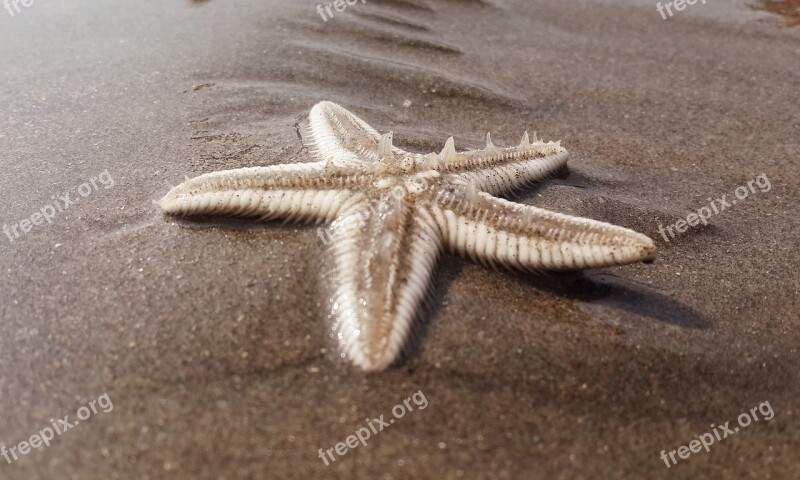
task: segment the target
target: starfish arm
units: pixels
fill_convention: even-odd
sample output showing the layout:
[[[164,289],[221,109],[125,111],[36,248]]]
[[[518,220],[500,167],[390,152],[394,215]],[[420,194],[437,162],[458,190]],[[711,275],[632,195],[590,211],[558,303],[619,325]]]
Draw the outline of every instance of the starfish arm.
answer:
[[[350,111],[330,101],[324,101],[315,105],[310,112],[308,129],[311,139],[312,153],[318,158],[331,158],[337,165],[348,166],[364,166],[380,160],[381,154],[381,135],[369,125]],[[389,143],[392,152],[398,154],[406,154],[403,150],[393,146]]]
[[[384,370],[397,359],[408,339],[421,303],[427,292],[435,264],[441,249],[441,235],[434,219],[425,207],[414,207],[391,195],[386,195],[377,200],[367,200],[348,209],[332,224],[333,240],[331,247],[335,264],[335,291],[332,297],[332,317],[334,321],[334,331],[344,352],[356,365],[367,371]]]
[[[440,160],[438,170],[452,182],[461,183],[474,183],[478,189],[494,195],[507,195],[551,175],[566,165],[569,153],[557,142],[542,142],[535,139],[531,144],[526,133],[518,147],[503,148],[493,145],[487,134],[487,145],[485,149],[457,153],[452,140],[448,140],[444,149],[439,155]]]
[[[323,162],[245,168],[208,173],[188,180],[173,188],[158,203],[165,213],[178,216],[216,215],[250,217],[259,217],[264,220],[277,219],[331,222],[352,195],[351,188],[358,188],[360,180],[350,170],[337,168]]]
[[[604,267],[652,260],[656,253],[656,247],[650,238],[632,230],[599,221],[566,215],[497,198],[469,187],[454,186],[439,192],[436,198],[438,208],[431,210],[443,232],[445,245],[457,253],[484,262],[532,271],[549,270],[573,270]]]

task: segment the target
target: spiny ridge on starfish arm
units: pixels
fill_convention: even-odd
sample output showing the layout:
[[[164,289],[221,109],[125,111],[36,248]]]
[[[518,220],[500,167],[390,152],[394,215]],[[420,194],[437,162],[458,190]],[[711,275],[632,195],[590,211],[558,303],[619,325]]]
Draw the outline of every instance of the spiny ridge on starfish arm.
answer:
[[[566,165],[568,153],[558,142],[544,142],[525,133],[517,147],[496,147],[487,133],[485,149],[458,153],[451,136],[440,153],[412,154],[392,145],[392,132],[382,135],[351,112],[327,100],[312,107],[307,132],[313,162],[237,169],[204,174],[174,187],[159,203],[165,213],[178,216],[219,215],[305,221],[330,224],[330,249],[335,267],[331,303],[334,335],[348,357],[364,371],[383,370],[397,360],[409,337],[430,285],[439,254],[445,249],[484,263],[531,271],[572,270],[614,266],[655,259],[656,248],[651,239],[637,232],[603,222],[557,213],[499,198],[545,178]]]

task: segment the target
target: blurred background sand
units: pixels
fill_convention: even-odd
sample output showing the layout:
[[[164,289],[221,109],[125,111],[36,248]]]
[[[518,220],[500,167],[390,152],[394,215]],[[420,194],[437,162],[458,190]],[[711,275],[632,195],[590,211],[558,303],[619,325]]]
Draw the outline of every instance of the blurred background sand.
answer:
[[[0,236],[0,444],[13,445],[106,392],[114,411],[99,414],[10,466],[0,459],[0,479],[491,478],[799,478],[798,368],[800,260],[797,254],[800,188],[800,30],[785,27],[781,18],[734,0],[708,0],[662,21],[653,2],[614,0],[555,2],[512,0],[367,0],[323,22],[314,2],[212,1],[199,3],[141,1],[38,0],[12,17],[0,9],[0,171],[3,224],[15,224],[106,169],[115,180],[14,242]],[[319,294],[323,245],[313,227],[245,223],[189,224],[163,218],[152,202],[185,177],[215,170],[309,160],[297,131],[311,106],[324,98],[340,103],[408,149],[437,152],[451,134],[460,149],[480,147],[488,130],[497,144],[515,144],[526,128],[546,139],[560,139],[571,153],[570,173],[519,196],[521,202],[616,223],[649,234],[660,246],[656,264],[539,278],[493,271],[457,258],[445,257],[436,280],[434,306],[414,351],[402,365],[382,374],[365,376],[338,357],[324,319],[327,300]],[[776,414],[668,470],[658,454],[676,447],[767,400]],[[317,455],[421,389],[429,402],[326,468]],[[772,185],[668,243],[657,231],[761,174],[767,175]]]

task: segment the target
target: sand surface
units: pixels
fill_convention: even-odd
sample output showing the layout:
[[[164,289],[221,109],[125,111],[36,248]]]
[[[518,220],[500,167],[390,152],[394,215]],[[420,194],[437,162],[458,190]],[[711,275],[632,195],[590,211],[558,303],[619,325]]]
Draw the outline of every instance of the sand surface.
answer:
[[[0,235],[0,445],[12,446],[106,393],[114,404],[10,465],[0,458],[0,479],[523,478],[527,479],[664,478],[800,478],[798,347],[800,340],[800,214],[800,29],[784,28],[778,18],[738,1],[708,0],[662,20],[651,1],[405,0],[358,2],[324,23],[311,2],[241,0],[233,2],[39,0],[12,16],[0,9],[0,197],[4,225],[19,224],[69,191],[74,204],[14,239]],[[152,202],[185,177],[220,169],[309,160],[297,131],[312,105],[325,98],[349,108],[408,150],[438,151],[451,134],[460,148],[480,147],[488,130],[497,144],[516,144],[525,128],[558,140],[571,151],[570,173],[523,194],[518,201],[632,227],[656,239],[661,253],[657,263],[543,278],[499,272],[453,257],[443,258],[423,336],[403,365],[378,375],[363,375],[339,358],[328,333],[320,281],[322,244],[313,227],[240,223],[194,224],[165,219]],[[768,400],[775,417],[752,425],[668,469],[659,456]],[[366,425],[421,389],[427,402],[328,466],[317,456]],[[658,232],[667,226],[763,174],[770,184],[668,242]]]

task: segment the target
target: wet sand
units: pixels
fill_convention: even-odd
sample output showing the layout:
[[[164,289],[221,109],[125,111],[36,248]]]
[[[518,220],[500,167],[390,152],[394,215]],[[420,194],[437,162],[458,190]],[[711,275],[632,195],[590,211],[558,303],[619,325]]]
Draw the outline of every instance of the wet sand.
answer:
[[[730,0],[697,3],[663,21],[652,4],[622,0],[560,2],[407,0],[357,2],[324,23],[312,2],[124,2],[111,6],[83,0],[39,1],[11,16],[0,9],[1,107],[0,134],[3,224],[20,224],[69,191],[76,202],[18,238],[0,237],[0,397],[0,445],[13,446],[107,392],[114,410],[96,415],[10,465],[0,458],[0,479],[493,478],[799,478],[798,365],[800,266],[797,250],[800,190],[800,30],[786,28],[778,17]],[[539,278],[493,270],[450,256],[441,261],[430,312],[406,362],[382,374],[364,375],[340,359],[328,335],[320,278],[323,246],[313,227],[223,221],[213,225],[165,220],[152,202],[185,177],[214,170],[308,160],[297,128],[313,104],[324,99],[342,104],[410,150],[438,151],[451,134],[460,149],[481,146],[486,130],[498,144],[516,144],[525,128],[561,142],[571,153],[570,172],[520,195],[523,203],[612,222],[649,234],[660,246],[657,263]],[[667,469],[659,456],[766,401],[774,408],[774,419],[762,420]],[[428,402],[326,467],[317,452],[334,446],[420,389]],[[747,198],[667,242],[658,231],[762,174],[771,182],[769,191],[752,190]]]

